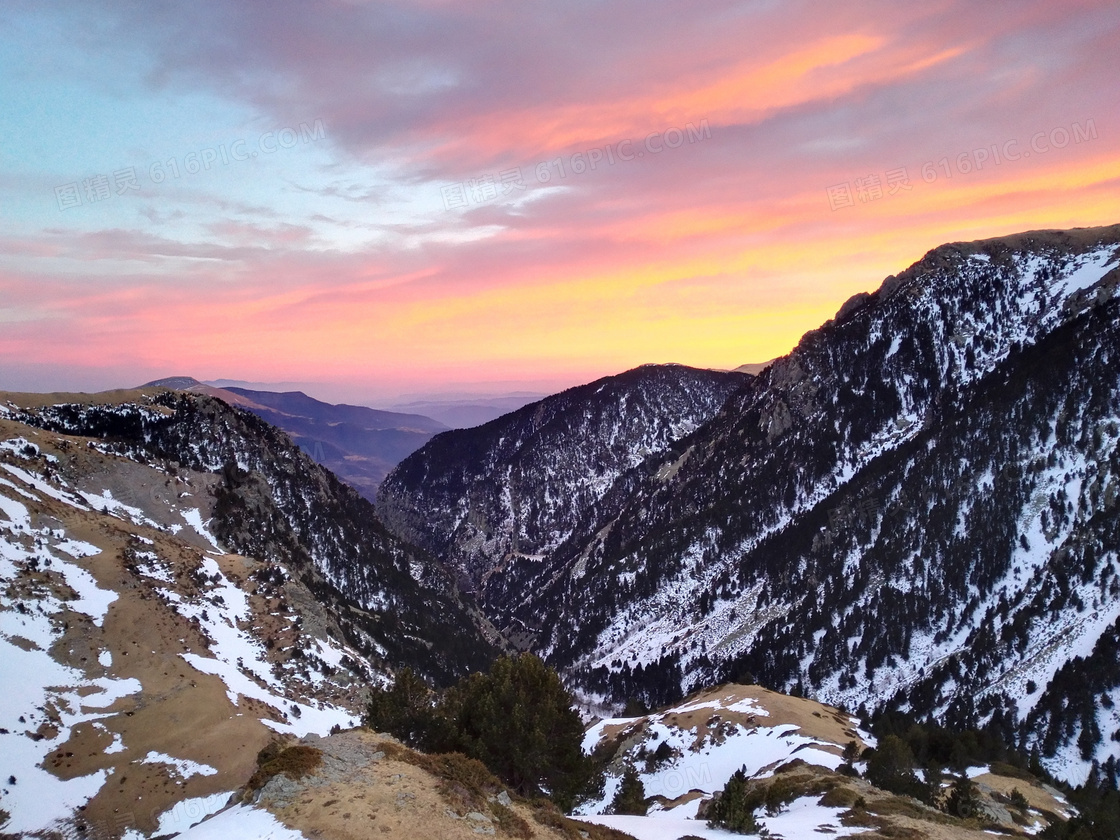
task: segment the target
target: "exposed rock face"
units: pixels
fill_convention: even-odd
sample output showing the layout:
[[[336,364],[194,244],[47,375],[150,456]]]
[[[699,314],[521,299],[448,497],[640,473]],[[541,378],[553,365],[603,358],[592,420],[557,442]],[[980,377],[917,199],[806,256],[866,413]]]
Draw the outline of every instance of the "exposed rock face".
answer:
[[[258,791],[243,791],[238,798],[270,813],[283,825],[301,831],[305,837],[322,837],[334,840],[363,840],[372,836],[466,840],[489,836],[538,840],[555,840],[580,836],[590,840],[625,840],[619,833],[565,819],[550,806],[515,798],[480,765],[465,773],[462,766],[445,764],[443,757],[430,757],[411,751],[389,736],[364,730],[351,730],[325,737],[308,736],[297,743],[321,752],[321,762],[313,771],[295,778],[282,774],[271,777]]]

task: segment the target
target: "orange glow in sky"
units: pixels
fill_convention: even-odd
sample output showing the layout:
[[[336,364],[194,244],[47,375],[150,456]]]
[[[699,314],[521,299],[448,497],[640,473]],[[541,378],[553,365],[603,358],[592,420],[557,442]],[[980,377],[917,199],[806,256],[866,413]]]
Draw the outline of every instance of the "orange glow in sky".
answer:
[[[126,22],[114,5],[0,10],[0,105],[10,117],[0,157],[0,390],[102,389],[175,374],[305,385],[329,398],[378,403],[409,392],[561,388],[651,361],[727,368],[784,354],[856,292],[869,291],[941,243],[1033,230],[1120,222],[1120,123],[1113,54],[1120,39],[1120,10],[1114,2],[1023,2],[1013,16],[994,4],[801,3],[607,4],[324,4],[289,1],[272,4],[199,4],[182,18],[163,11]],[[90,32],[79,45],[63,33]]]

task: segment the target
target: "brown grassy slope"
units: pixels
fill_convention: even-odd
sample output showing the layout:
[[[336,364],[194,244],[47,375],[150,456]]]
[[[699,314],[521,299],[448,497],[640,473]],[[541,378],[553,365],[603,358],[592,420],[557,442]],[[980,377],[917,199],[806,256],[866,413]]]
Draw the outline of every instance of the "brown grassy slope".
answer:
[[[324,738],[308,737],[299,744],[322,751],[322,764],[298,780],[280,773],[256,792],[244,791],[245,798],[270,811],[283,823],[309,836],[332,840],[363,840],[380,837],[426,840],[473,840],[481,835],[528,840],[625,840],[629,835],[597,826],[574,822],[562,816],[550,803],[532,803],[510,795],[504,786],[479,763],[459,755],[429,756],[414,752],[388,736],[357,728]]]
[[[32,500],[1,484],[0,491],[29,508],[33,528],[65,529],[67,537],[95,545],[101,554],[67,561],[88,571],[99,587],[117,593],[101,627],[79,611],[65,610],[60,617],[68,627],[49,653],[58,661],[82,672],[88,678],[138,679],[143,689],[108,708],[99,728],[90,723],[78,724],[44,762],[45,769],[62,779],[76,778],[102,769],[110,773],[106,782],[78,819],[106,837],[118,837],[130,826],[148,833],[156,827],[156,817],[182,800],[238,789],[254,771],[257,752],[275,736],[260,718],[284,721],[284,711],[244,697],[234,706],[220,678],[195,671],[180,655],[213,656],[197,626],[173,610],[159,593],[164,588],[185,596],[199,595],[191,575],[198,567],[208,543],[186,526],[177,534],[71,506],[37,491],[4,469],[0,475],[36,498]],[[88,490],[110,489],[115,498],[138,507],[162,526],[183,525],[183,519],[160,504],[179,491],[191,492],[190,503],[209,519],[209,476],[182,471],[171,489],[165,473],[87,448],[85,439],[51,434],[0,417],[0,440],[23,437],[60,460],[52,468],[72,486]],[[275,658],[283,661],[295,634],[287,617],[298,612],[298,603],[314,600],[291,581],[280,598],[251,595],[250,605],[257,634],[276,637]],[[8,598],[30,602],[49,593],[65,601],[73,595],[60,576],[45,569],[21,574]],[[138,547],[157,553],[176,581],[169,586],[134,572],[127,561],[127,549]],[[194,775],[183,781],[168,765],[138,763],[151,751],[208,765],[219,771],[215,776]],[[248,576],[260,563],[235,555],[222,555],[217,562],[228,580],[250,591],[256,588]],[[323,693],[296,695],[327,700],[355,709],[361,708],[361,688],[353,685],[326,686]],[[0,451],[0,460],[39,473],[45,461],[27,461]],[[105,753],[118,734],[125,750]],[[97,660],[105,650],[113,656],[107,669]],[[55,737],[59,730],[46,723],[41,735]],[[305,624],[323,624],[321,615]]]

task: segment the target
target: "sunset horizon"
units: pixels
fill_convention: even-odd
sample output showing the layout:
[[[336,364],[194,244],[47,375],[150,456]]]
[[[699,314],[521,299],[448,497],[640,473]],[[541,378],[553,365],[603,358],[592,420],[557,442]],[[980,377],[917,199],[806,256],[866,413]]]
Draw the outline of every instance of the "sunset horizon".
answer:
[[[1120,222],[1120,119],[1109,49],[1120,29],[1120,11],[1111,3],[1025,4],[1014,13],[950,2],[913,9],[875,2],[820,9],[806,4],[710,4],[688,7],[618,4],[538,10],[494,4],[249,4],[178,9],[120,4],[13,6],[0,13],[7,35],[0,44],[0,99],[11,119],[3,134],[0,275],[0,390],[95,391],[176,375],[294,385],[326,399],[367,405],[407,400],[409,394],[551,392],[652,362],[726,370],[783,356],[854,294],[868,292],[939,245],[1044,229],[1102,226]]]

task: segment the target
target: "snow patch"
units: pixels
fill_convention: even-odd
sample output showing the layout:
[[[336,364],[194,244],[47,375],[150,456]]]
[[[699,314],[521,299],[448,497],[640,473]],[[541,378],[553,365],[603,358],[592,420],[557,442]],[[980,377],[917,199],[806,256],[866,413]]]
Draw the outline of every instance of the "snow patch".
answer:
[[[203,797],[190,798],[179,801],[175,806],[158,816],[158,825],[152,836],[158,837],[181,833],[203,821],[207,817],[221,810],[225,807],[234,791],[226,791]]]
[[[181,779],[186,780],[195,775],[208,776],[215,775],[219,772],[216,768],[189,760],[176,758],[156,751],[150,751],[146,756],[138,761],[144,764],[162,764],[170,766]]]
[[[280,823],[271,813],[244,805],[239,805],[231,809],[223,811],[178,835],[178,840],[306,840],[305,835]]]
[[[208,529],[209,520],[204,523],[201,518],[201,512],[196,508],[182,510],[181,515],[188,525],[212,545],[216,553],[221,554],[227,553],[220,546]]]

